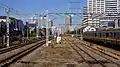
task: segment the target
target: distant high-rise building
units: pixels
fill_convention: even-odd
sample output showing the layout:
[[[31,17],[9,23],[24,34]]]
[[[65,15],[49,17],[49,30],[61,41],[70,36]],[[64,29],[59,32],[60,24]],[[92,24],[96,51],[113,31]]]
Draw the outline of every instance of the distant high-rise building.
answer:
[[[72,19],[70,15],[67,15],[65,21],[66,28],[65,31],[68,32],[69,30],[69,28],[72,24]]]
[[[87,11],[87,7],[84,7],[83,10],[83,18],[86,19],[88,18]]]
[[[87,25],[90,26],[99,27],[100,25],[101,20],[99,18],[103,17],[98,15],[102,14],[100,13],[105,13],[106,18],[107,16],[107,14],[110,13],[120,13],[120,0],[87,0],[87,11],[88,17],[87,21],[84,21],[84,25],[85,23],[87,27]],[[98,16],[100,17],[95,17]],[[110,15],[109,17],[111,17]]]
[[[71,25],[72,23],[72,19],[70,15],[67,15],[65,21],[66,26],[67,25]]]
[[[120,12],[120,0],[105,0],[105,13],[112,13],[110,12],[115,13],[116,13]]]
[[[87,1],[88,13],[105,13],[116,12],[120,12],[120,0],[89,0]]]
[[[89,0],[87,1],[88,13],[101,13],[105,11],[105,0]]]

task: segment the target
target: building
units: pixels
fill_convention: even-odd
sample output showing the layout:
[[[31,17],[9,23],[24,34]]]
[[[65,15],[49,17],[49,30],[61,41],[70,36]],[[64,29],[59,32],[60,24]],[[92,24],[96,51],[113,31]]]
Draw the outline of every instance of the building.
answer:
[[[7,16],[0,16],[0,23],[1,21],[6,22],[6,20]]]
[[[69,31],[70,27],[72,24],[72,17],[70,15],[66,15],[65,24],[66,25],[65,32],[68,32]]]
[[[87,1],[88,13],[101,13],[105,11],[105,0],[89,0]]]
[[[102,24],[104,23],[101,21],[104,21],[104,22],[111,21],[115,20],[113,18],[112,20],[110,19],[107,19],[107,20],[102,17],[104,17],[108,17],[109,15],[109,18],[111,18],[113,16],[114,16],[115,13],[119,13],[120,11],[120,0],[87,0],[87,11],[88,19],[87,20],[83,20],[83,24],[86,26],[92,26],[97,27],[95,28],[101,27],[101,22],[103,23]],[[106,15],[103,16],[102,12],[103,13]],[[112,13],[114,14],[110,15],[108,14]],[[105,23],[104,24],[107,25]],[[102,20],[101,19],[102,18]]]
[[[88,9],[87,7],[88,18],[86,22],[85,20],[85,24],[88,26],[93,26],[97,28],[100,27],[100,22],[99,18],[101,17],[95,17],[99,15],[100,15],[100,14],[105,12],[105,0],[89,0],[87,1],[87,5]]]
[[[104,11],[106,14],[106,16],[101,19],[104,19],[100,22],[103,23],[102,21],[103,21],[107,22],[103,24],[107,24],[106,25],[108,28],[111,27],[115,28],[119,27],[119,20],[120,16],[117,14],[120,13],[120,0],[105,0],[105,11]],[[104,26],[104,25],[103,25],[103,26]]]
[[[66,26],[67,25],[71,25],[72,23],[72,19],[70,15],[67,15],[65,21]]]
[[[24,26],[23,21],[12,17],[9,17],[10,21],[9,23],[10,29],[11,30],[19,30],[19,31],[24,29]],[[6,24],[6,22],[7,16],[0,16],[0,23],[2,23]]]
[[[9,24],[9,30],[10,42],[12,42],[16,40],[16,41],[20,39],[20,37],[21,39],[23,35],[24,37],[24,25],[22,20],[17,19],[13,17],[9,17],[9,21],[10,19]],[[0,16],[0,44],[2,42],[5,43],[7,34],[7,23],[6,25],[7,21],[6,23],[7,16]],[[3,41],[4,39],[4,42]]]
[[[83,7],[83,16],[84,20],[88,19],[87,11],[87,7]]]
[[[82,22],[83,20],[82,26],[86,26],[87,21],[88,17],[87,11],[87,7],[83,7],[83,18]]]
[[[114,12],[112,13],[120,12],[120,7],[119,9],[120,5],[120,0],[89,0],[87,1],[88,13],[109,13]]]
[[[120,0],[105,0],[105,13],[115,13],[120,12]]]

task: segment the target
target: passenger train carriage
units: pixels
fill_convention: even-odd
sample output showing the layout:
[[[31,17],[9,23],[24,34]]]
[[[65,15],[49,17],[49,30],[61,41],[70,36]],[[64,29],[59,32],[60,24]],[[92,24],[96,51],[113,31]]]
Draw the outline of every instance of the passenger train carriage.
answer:
[[[116,28],[114,29],[109,29],[98,31],[84,32],[84,36],[83,39],[85,40],[97,42],[101,42],[109,44],[118,45],[120,45],[120,28]]]

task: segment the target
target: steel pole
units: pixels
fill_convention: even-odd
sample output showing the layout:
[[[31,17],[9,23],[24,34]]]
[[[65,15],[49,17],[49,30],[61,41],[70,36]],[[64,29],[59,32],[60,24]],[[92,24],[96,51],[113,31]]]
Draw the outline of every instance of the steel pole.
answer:
[[[41,15],[41,19],[39,20],[41,20],[40,25],[41,30],[42,28],[42,24],[43,20],[42,22],[43,18]]]
[[[29,28],[27,23],[27,39],[29,39]]]
[[[48,25],[49,20],[48,17],[48,10],[46,11],[47,15],[46,18],[47,16],[46,21],[46,46],[49,46],[48,42],[49,40],[49,36]]]
[[[83,29],[81,27],[80,32],[80,39],[83,40]]]
[[[7,9],[5,9],[6,14],[7,16],[6,20],[7,24],[7,47],[11,46],[9,44],[9,12],[10,12],[9,8]]]
[[[37,14],[35,14],[36,20],[36,38],[38,38],[38,34],[39,30],[38,32],[39,28],[39,15]]]

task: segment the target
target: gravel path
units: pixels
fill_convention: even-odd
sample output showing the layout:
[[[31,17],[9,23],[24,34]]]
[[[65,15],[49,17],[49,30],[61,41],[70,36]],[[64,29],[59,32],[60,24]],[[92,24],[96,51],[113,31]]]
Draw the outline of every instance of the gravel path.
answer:
[[[63,37],[61,43],[62,44],[56,44],[55,41],[54,42],[53,40],[51,45],[53,46],[48,46],[42,45],[44,46],[40,47],[34,51],[20,59],[14,63],[9,66],[10,67],[91,67],[87,64],[89,63],[83,62],[82,63],[83,59],[84,56],[85,59],[90,61],[91,63],[90,57],[85,54],[87,53],[84,53],[87,52],[88,53],[95,58],[97,58],[97,60],[105,61],[106,59],[101,57],[98,55],[97,55],[91,51],[87,49],[80,44],[79,46],[78,43],[78,39],[72,38],[73,37],[68,37],[69,40],[70,38],[71,43],[73,42],[74,44],[71,44],[75,47],[75,45],[73,45],[76,43],[82,50],[86,51],[84,52],[78,49],[77,46],[75,49],[78,51],[79,51],[79,52],[83,57],[81,57],[70,45]],[[105,66],[110,67],[119,67],[115,65],[110,63],[105,63]],[[92,64],[92,67],[103,67],[99,64],[95,63],[96,64]]]
[[[62,43],[60,44],[55,44],[53,41],[52,46],[53,47],[48,46],[50,47],[47,47],[44,45],[41,47],[37,49],[31,53],[26,56],[22,58],[16,62],[10,65],[9,67],[81,67],[85,66],[83,67],[88,67],[87,64],[81,63],[83,64],[78,64],[80,63],[78,62],[82,60],[80,56],[78,56],[78,55],[69,45],[65,43],[67,41],[62,41]]]

